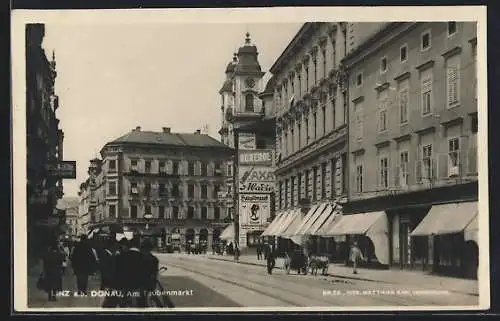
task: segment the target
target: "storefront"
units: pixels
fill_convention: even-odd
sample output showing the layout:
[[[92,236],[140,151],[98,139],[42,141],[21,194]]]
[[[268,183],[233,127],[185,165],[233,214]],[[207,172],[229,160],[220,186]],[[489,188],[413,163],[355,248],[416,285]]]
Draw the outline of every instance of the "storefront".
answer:
[[[479,253],[477,245],[478,231],[477,224],[478,206],[478,202],[460,202],[458,203],[451,203],[434,205],[422,221],[411,233],[412,238],[421,238],[426,239],[428,244],[427,259],[427,268],[437,273],[449,275],[476,278],[479,259]]]

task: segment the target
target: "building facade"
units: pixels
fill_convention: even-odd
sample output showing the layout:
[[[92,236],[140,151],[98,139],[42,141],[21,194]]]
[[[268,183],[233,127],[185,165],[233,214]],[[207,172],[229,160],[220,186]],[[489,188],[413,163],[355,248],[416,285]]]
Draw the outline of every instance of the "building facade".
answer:
[[[276,145],[278,160],[276,171],[278,190],[276,197],[276,212],[292,212],[299,208],[305,213],[312,206],[322,203],[336,203],[345,199],[348,187],[347,172],[347,124],[348,120],[347,89],[344,82],[344,73],[340,62],[347,52],[347,23],[305,23],[285,50],[270,69],[275,78],[274,99],[277,120]],[[314,247],[321,251],[329,251],[327,242],[313,237]]]
[[[232,150],[214,139],[197,131],[193,134],[173,133],[166,126],[161,132],[143,131],[138,127],[125,135],[105,145],[101,151],[102,160],[92,160],[89,170],[89,225],[91,229],[98,227],[112,231],[117,224],[121,229],[154,236],[157,246],[162,246],[167,243],[177,242],[183,245],[190,243],[202,244],[210,248],[214,241],[218,241],[221,230],[225,225],[226,213],[225,204],[218,199],[218,192],[222,190],[226,180],[223,165],[232,154]]]
[[[477,182],[478,176],[477,164],[476,25],[471,22],[453,22],[411,23],[388,23],[342,60],[349,75],[349,174],[349,201],[343,210],[352,214],[384,212],[385,227],[365,244],[368,256],[382,264],[411,269],[431,269],[448,273],[472,274],[476,271],[478,255],[477,243],[469,241],[464,229],[477,212],[478,190]],[[430,225],[442,230],[431,231]],[[451,229],[461,221],[463,226]],[[450,212],[450,203],[457,207]]]
[[[64,220],[65,218],[64,226],[65,233],[64,238],[69,241],[74,241],[78,240],[80,224],[79,219],[79,197],[64,197],[59,200],[57,205],[57,209],[64,212]]]
[[[47,172],[47,166],[63,159],[63,132],[60,128],[56,112],[59,107],[59,100],[54,90],[55,80],[57,76],[54,52],[51,61],[48,60],[42,45],[45,34],[45,24],[26,24],[26,94],[27,160],[27,219],[28,251],[31,256],[38,255],[45,250],[49,238],[59,233],[57,229],[56,208],[57,201],[63,196],[62,180],[56,177],[50,177]]]
[[[244,45],[240,47],[225,70],[226,78],[220,91],[221,99],[222,123],[220,134],[223,143],[236,150],[234,157],[226,166],[233,174],[226,183],[228,194],[233,198],[234,210],[235,240],[241,249],[251,247],[261,242],[259,237],[274,214],[274,175],[273,164],[268,164],[252,169],[251,164],[239,164],[238,158],[242,151],[268,152],[272,153],[274,149],[274,140],[275,116],[272,102],[272,97],[265,87],[263,78],[265,74],[262,70],[258,60],[258,53],[257,46],[251,42],[250,34],[247,33]],[[254,228],[244,223],[247,207],[258,208],[264,223],[256,224]],[[269,180],[256,182],[244,182],[242,178],[251,176],[250,171],[255,171],[267,176]],[[247,199],[259,199],[259,205],[244,202],[240,197]],[[267,185],[265,191],[247,187],[261,184]]]

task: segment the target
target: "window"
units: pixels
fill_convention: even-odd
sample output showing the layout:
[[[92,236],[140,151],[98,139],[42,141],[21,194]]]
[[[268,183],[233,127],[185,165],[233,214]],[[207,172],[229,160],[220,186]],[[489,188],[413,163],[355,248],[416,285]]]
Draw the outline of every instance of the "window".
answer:
[[[302,87],[302,82],[301,84],[302,78],[300,74],[297,75],[298,81],[298,94],[301,95]]]
[[[452,21],[448,22],[448,36],[450,36],[454,35],[457,31],[457,26],[455,21]]]
[[[190,176],[194,176],[195,174],[195,166],[194,162],[189,162],[188,165],[188,175]]]
[[[317,60],[315,57],[313,61],[314,71],[314,83],[316,86],[317,82]]]
[[[407,61],[407,48],[408,48],[406,44],[404,45],[400,48],[400,62],[402,62],[402,63]]]
[[[380,71],[381,73],[385,73],[387,70],[387,57],[383,57],[380,62]]]
[[[431,179],[432,177],[432,145],[430,144],[422,147],[422,178],[425,179]]]
[[[173,206],[172,209],[172,217],[175,219],[179,219],[181,218],[179,214],[180,214],[179,211],[179,207],[177,206]]]
[[[447,85],[448,107],[453,107],[459,104],[459,95],[460,97],[459,88],[459,62],[455,59],[451,60],[451,59],[447,61]]]
[[[194,196],[194,186],[193,184],[189,184],[188,187],[188,197],[193,198]]]
[[[130,217],[135,219],[136,217],[137,219],[138,210],[137,205],[131,205],[130,210]]]
[[[363,107],[360,103],[355,105],[355,111],[356,131],[356,136],[357,140],[359,140],[363,139],[364,131],[364,116]]]
[[[318,169],[319,168],[315,167],[313,169],[313,176],[312,181],[313,193],[312,197],[313,201],[317,200],[317,185]]]
[[[305,126],[306,142],[306,146],[309,142],[310,137],[309,134],[309,121],[308,117],[305,117],[304,120]]]
[[[201,208],[201,218],[202,220],[206,220],[208,216],[207,213],[207,206],[206,208],[205,206]]]
[[[116,169],[116,160],[109,160],[109,171],[115,171]]]
[[[306,92],[309,91],[309,67],[307,66],[304,67],[306,79]]]
[[[297,197],[299,205],[302,198],[302,174],[298,173],[297,178],[297,191],[298,197]]]
[[[254,112],[254,99],[253,94],[248,94],[246,95],[245,96],[245,111],[248,112]]]
[[[180,196],[179,189],[179,185],[177,184],[173,184],[172,187],[172,196],[174,197],[178,197]]]
[[[358,164],[357,166],[356,164],[356,192],[360,193],[363,192],[363,166],[362,164]]]
[[[218,198],[218,194],[220,191],[221,190],[220,185],[214,185],[213,188],[213,198],[216,198],[214,199]]]
[[[116,195],[117,193],[117,189],[116,182],[109,182],[108,185],[108,191],[109,195]]]
[[[313,140],[315,141],[317,138],[317,114],[315,110],[313,113]]]
[[[279,184],[279,208],[281,209],[285,208],[283,206],[283,190],[284,186],[283,182],[280,181]]]
[[[309,180],[310,172],[308,169],[305,173],[304,180],[305,199],[309,199]]]
[[[194,207],[190,206],[188,207],[187,218],[189,219],[193,219],[194,217]]]
[[[337,163],[337,159],[333,158],[330,162],[331,166],[331,172],[330,170],[331,177],[330,181],[331,191],[331,198],[333,199],[336,195],[336,179],[337,169],[336,167]]]
[[[336,65],[336,41],[332,41],[332,52],[333,64],[334,69]]]
[[[423,33],[422,32],[421,39],[421,51],[425,51],[429,49],[431,46],[431,34],[430,30]]]
[[[151,161],[147,160],[146,162],[145,160],[145,171],[146,173],[150,173],[151,171]]]
[[[322,106],[322,134],[324,135],[326,132],[326,106],[324,103]]]
[[[116,206],[114,205],[109,205],[108,209],[109,213],[108,213],[109,218],[115,218],[116,216]]]
[[[406,87],[399,91],[399,104],[400,124],[404,124],[408,122],[408,101],[409,95],[408,88]]]
[[[429,73],[431,72],[427,72],[422,74],[421,81],[421,100],[422,112],[422,116],[425,116],[431,114],[432,110],[432,91],[433,83],[432,74]]]
[[[151,183],[145,183],[145,187],[144,191],[145,195],[150,195],[151,191]]]
[[[201,176],[207,176],[208,174],[208,165],[205,163],[201,163]]]
[[[362,78],[362,73],[358,73],[356,76],[356,86],[359,87],[362,85],[363,77]]]
[[[327,70],[326,61],[326,49],[323,49],[321,50],[322,54],[322,64],[323,64],[322,68],[323,74],[323,78],[326,78],[326,68]]]
[[[150,205],[146,205],[145,207],[145,211],[144,214],[152,214],[151,206]]]
[[[220,207],[214,207],[214,220],[219,220],[220,218]]]
[[[321,172],[321,195],[322,199],[326,199],[327,194],[326,193],[326,179],[327,167],[327,163],[323,163],[322,165]]]
[[[201,185],[201,198],[206,199],[208,196],[207,189],[208,191],[207,185]]]
[[[301,120],[300,119],[297,121],[297,125],[298,129],[297,127],[298,145],[298,149],[300,150],[302,144],[301,143],[301,129],[302,131],[301,126],[302,128],[301,124]]]
[[[384,91],[379,93],[379,131],[382,132],[387,130],[387,91]]]
[[[167,170],[165,161],[159,161],[159,172],[162,173],[166,173],[166,169]]]
[[[222,176],[221,164],[218,162],[217,161],[214,165],[214,176]]]
[[[136,160],[131,160],[131,170],[133,171],[137,171],[138,169],[138,161]]]
[[[131,194],[138,194],[138,184],[136,182],[132,182],[131,185]]]
[[[284,197],[284,208],[288,208],[288,180],[285,180]]]
[[[179,169],[179,163],[176,161],[175,160],[172,164],[172,173],[178,175],[176,174],[180,174]]]
[[[295,151],[294,142],[294,124],[291,124],[290,130],[291,140],[291,152],[293,153]]]
[[[408,170],[409,160],[409,155],[408,151],[404,151],[400,153],[400,157],[399,162],[400,160],[399,169],[399,182],[398,182],[400,186],[408,186],[409,180]]]
[[[379,175],[380,181],[380,187],[384,188],[388,188],[389,186],[389,177],[388,158],[386,157],[381,157],[379,161],[379,171],[380,177]]]
[[[460,155],[460,149],[459,138],[451,138],[453,139],[449,139],[448,144],[449,144],[448,149],[448,176],[450,177],[457,176],[459,175]]]
[[[227,167],[227,174],[228,176],[232,176],[232,164],[228,164]]]
[[[159,196],[166,196],[167,194],[166,185],[164,183],[160,183],[159,186]]]
[[[295,204],[295,177],[292,176],[290,180],[290,193],[291,197],[290,198],[291,200],[290,205],[293,207]]]
[[[291,90],[292,94],[294,93],[294,89],[295,85],[294,80],[294,75],[291,75],[290,78]]]
[[[232,198],[233,194],[232,196],[233,192],[233,186],[232,184],[228,184],[227,187],[227,192]]]
[[[158,218],[163,219],[165,218],[165,207],[163,206],[159,206],[158,209]]]
[[[341,186],[342,188],[341,193],[345,193],[347,190],[347,186],[348,180],[347,182],[348,174],[348,168],[347,155],[348,154],[345,153],[341,154]]]

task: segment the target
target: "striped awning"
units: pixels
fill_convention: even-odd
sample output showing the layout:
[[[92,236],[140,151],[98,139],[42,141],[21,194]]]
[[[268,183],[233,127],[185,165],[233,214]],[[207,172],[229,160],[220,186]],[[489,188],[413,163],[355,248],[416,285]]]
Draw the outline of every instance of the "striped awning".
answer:
[[[280,220],[284,213],[279,213],[274,219],[271,223],[264,231],[261,235],[262,236],[270,236],[269,232],[273,230],[279,220]]]
[[[272,236],[276,236],[277,232],[288,217],[290,211],[285,211],[287,212],[284,212],[274,226],[273,229],[270,230],[268,235]]]
[[[351,235],[362,235],[366,234],[375,223],[385,217],[386,215],[384,211],[379,212],[374,212],[348,215],[344,215],[337,221],[333,225],[330,229],[324,233],[324,236],[328,236]]]
[[[290,211],[286,218],[283,221],[279,229],[275,231],[275,235],[281,237],[285,235],[285,233],[290,226],[293,221],[294,221],[298,216],[300,220],[301,213],[301,209],[295,209],[291,211]]]
[[[328,204],[327,204],[324,209],[316,218],[309,227],[309,228],[304,231],[305,236],[306,235],[313,235],[323,224],[328,218],[331,214],[332,216],[335,209],[334,205]]]
[[[234,224],[230,224],[224,229],[220,236],[220,239],[228,241],[233,241],[235,236],[235,233]]]
[[[286,229],[282,230],[284,231],[280,233],[280,236],[284,238],[291,239],[295,232],[302,222],[303,219],[301,210],[300,209],[295,212],[288,225]]]
[[[294,234],[295,235],[307,235],[306,233],[316,221],[323,212],[327,206],[327,203],[321,203],[320,205],[316,206],[315,205],[315,210],[311,209],[304,219],[302,223],[297,229]]]
[[[342,211],[340,208],[340,206],[336,206],[332,213],[327,218],[319,228],[315,231],[311,233],[311,235],[318,236],[326,236],[325,233],[333,227],[333,225],[337,223],[338,221],[342,216]]]

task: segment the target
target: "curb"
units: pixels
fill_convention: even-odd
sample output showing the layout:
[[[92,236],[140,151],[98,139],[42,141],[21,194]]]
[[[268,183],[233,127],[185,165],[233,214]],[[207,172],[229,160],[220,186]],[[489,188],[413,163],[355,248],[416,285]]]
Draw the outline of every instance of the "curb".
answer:
[[[373,279],[358,277],[352,277],[341,275],[328,273],[329,278],[330,277],[334,277],[344,279],[358,280],[362,281],[375,282],[387,284],[395,284],[399,285],[400,283],[393,282]],[[264,265],[250,262],[238,261],[230,260],[219,258],[209,257],[209,259],[213,260],[231,262],[239,264],[242,264],[256,266],[266,266]],[[479,297],[479,293],[475,293],[462,291],[450,290],[450,292],[455,293],[462,294]],[[280,269],[284,269],[281,267],[276,266],[275,268]]]

